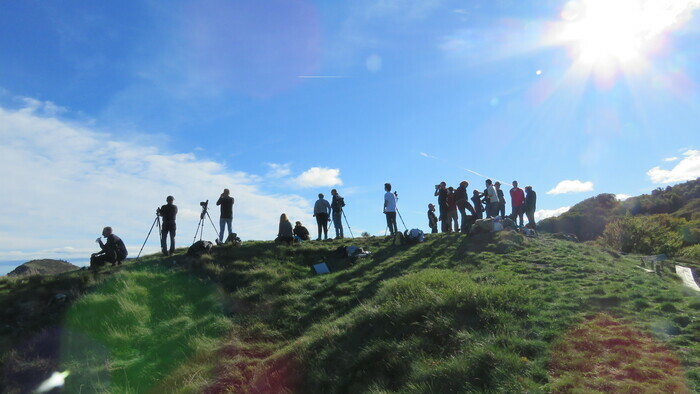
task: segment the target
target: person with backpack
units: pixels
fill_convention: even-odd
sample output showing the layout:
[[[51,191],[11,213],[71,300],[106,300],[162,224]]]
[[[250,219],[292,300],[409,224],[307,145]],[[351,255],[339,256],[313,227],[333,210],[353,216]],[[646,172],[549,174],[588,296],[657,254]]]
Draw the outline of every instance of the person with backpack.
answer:
[[[438,233],[437,225],[438,219],[436,215],[435,214],[435,208],[434,204],[430,203],[428,205],[428,210],[427,214],[429,222],[429,228],[431,229],[431,233]]]
[[[501,184],[498,180],[495,184],[494,183],[499,202],[498,203],[498,213],[499,211],[501,217],[505,219],[505,213],[506,201],[505,199],[503,190],[500,188]]]
[[[523,190],[518,187],[518,181],[513,181],[512,183],[513,187],[510,191],[512,211],[511,216],[512,220],[515,221],[519,218],[519,226],[523,227],[524,203],[525,199],[525,195]]]
[[[163,222],[161,230],[161,247],[163,256],[168,256],[174,254],[175,247],[176,225],[176,216],[178,211],[177,206],[173,204],[174,200],[174,196],[169,196],[165,199],[167,204],[160,207],[156,213],[163,218]],[[168,233],[170,240],[170,249],[167,248],[167,243]]]
[[[332,218],[336,234],[336,239],[340,239],[344,238],[342,222],[343,208],[345,205],[344,198],[340,196],[336,189],[331,190],[332,197],[331,206],[332,214]]]
[[[221,207],[220,210],[220,226],[219,241],[224,243],[224,232],[227,225],[229,237],[232,233],[232,209],[234,202],[234,198],[230,196],[230,190],[225,188],[217,201],[216,205]]]
[[[317,224],[318,230],[318,236],[317,240],[321,240],[322,230],[324,235],[324,239],[328,239],[327,233],[328,229],[328,223],[330,220],[329,215],[331,211],[331,207],[328,201],[324,199],[324,195],[321,193],[319,193],[318,198],[314,206],[314,217],[316,217]]]
[[[310,239],[310,234],[307,228],[303,226],[301,222],[297,221],[293,230],[294,237],[299,241],[309,241]]]
[[[536,208],[536,194],[534,190],[532,190],[532,186],[525,186],[525,193],[524,210],[526,215],[528,219],[528,224],[532,229],[536,230],[536,224],[534,216]]]
[[[287,217],[286,213],[281,213],[280,219],[277,238],[275,240],[276,243],[282,243],[291,244],[294,240],[294,235],[291,223]]]
[[[106,243],[103,243],[101,237],[98,237],[96,241],[99,244],[101,251],[91,255],[90,262],[90,268],[95,269],[107,263],[111,263],[112,266],[121,265],[123,260],[128,256],[128,252],[122,240],[117,235],[113,234],[112,227],[103,227],[102,236],[106,238]]]
[[[390,191],[392,187],[390,183],[385,183],[384,190],[385,190],[383,211],[386,217],[387,224],[391,237],[398,232],[398,229],[396,221],[396,195]]]
[[[476,188],[473,192],[473,197],[472,195],[471,200],[473,204],[474,211],[474,215],[476,219],[483,219],[483,216],[484,208],[482,204],[482,196],[483,196]]]

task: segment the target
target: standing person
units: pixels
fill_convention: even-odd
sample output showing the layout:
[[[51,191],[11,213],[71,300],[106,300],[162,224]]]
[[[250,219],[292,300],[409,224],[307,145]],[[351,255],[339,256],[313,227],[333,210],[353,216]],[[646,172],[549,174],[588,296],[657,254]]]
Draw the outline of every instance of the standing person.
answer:
[[[318,199],[314,206],[314,217],[316,217],[317,224],[318,230],[318,236],[317,240],[321,240],[321,236],[322,230],[324,235],[324,239],[328,239],[327,233],[328,229],[329,215],[331,211],[331,207],[328,201],[324,199],[324,195],[322,193],[318,193]]]
[[[287,217],[286,213],[282,213],[280,219],[277,237],[275,241],[277,243],[284,243],[291,244],[294,239],[294,235],[291,223]]]
[[[493,217],[497,216],[498,212],[499,203],[499,199],[496,191],[490,178],[485,181],[485,183],[487,188],[485,193],[488,200],[487,209],[487,217]]]
[[[448,193],[446,185],[444,181],[439,184],[435,186],[435,191],[434,196],[438,196],[439,218],[441,222],[441,231],[446,232],[449,225],[449,221],[447,217],[447,213],[448,209],[447,204],[447,197]]]
[[[534,190],[532,190],[532,186],[525,186],[525,192],[526,194],[524,204],[524,210],[526,215],[528,219],[528,224],[532,229],[536,229],[536,225],[534,215],[536,208],[536,194]]]
[[[461,216],[460,229],[462,233],[466,233],[469,231],[468,227],[473,218],[473,215],[475,215],[475,210],[469,202],[467,193],[468,181],[461,181],[458,187],[455,191],[455,200],[459,211]],[[471,215],[468,216],[466,212],[468,209]]]
[[[499,202],[498,203],[498,210],[500,214],[500,215],[503,219],[505,216],[505,211],[506,201],[505,199],[503,190],[500,188],[501,184],[498,180],[494,185],[496,190]]]
[[[473,192],[473,197],[472,195],[471,200],[473,204],[474,212],[474,216],[478,219],[483,219],[483,215],[484,209],[482,203],[482,194],[478,191],[480,190],[475,189]]]
[[[524,209],[523,205],[525,200],[525,195],[523,190],[518,187],[518,181],[513,181],[512,183],[513,187],[510,191],[512,210],[511,217],[515,222],[519,217],[519,226],[523,227],[523,219]]]
[[[383,210],[386,216],[387,225],[392,236],[398,231],[396,220],[396,197],[391,191],[392,187],[390,183],[385,183],[384,207]]]
[[[105,264],[106,263],[111,263],[113,267],[116,264],[121,265],[122,261],[128,256],[128,252],[122,240],[114,234],[111,227],[104,227],[102,231],[102,237],[106,238],[106,243],[103,243],[101,237],[98,237],[96,241],[99,245],[102,251],[92,254],[90,260],[90,269],[96,269]]]
[[[345,205],[344,198],[339,195],[336,189],[331,189],[332,199],[331,204],[332,214],[332,218],[336,234],[336,239],[340,239],[344,238],[342,222],[342,218],[343,208]]]
[[[225,240],[223,236],[226,226],[228,226],[229,237],[232,233],[232,209],[234,202],[234,198],[230,196],[230,190],[225,188],[217,201],[216,205],[221,207],[220,210],[220,226],[219,241],[224,242]]]
[[[308,229],[302,225],[301,221],[297,221],[293,230],[293,233],[296,239],[297,237],[299,241],[306,241],[310,240],[310,235]]]
[[[454,231],[459,233],[459,227],[457,210],[457,206],[455,198],[455,192],[453,187],[449,187],[448,190],[447,202],[448,210],[448,226],[450,231],[452,231],[452,223],[454,223]]]
[[[434,212],[435,212],[435,208],[434,204],[430,203],[428,205],[428,212],[427,212],[429,223],[429,228],[431,229],[431,233],[438,233],[437,224],[438,220],[437,217]]]
[[[173,204],[174,200],[174,196],[167,196],[166,201],[167,204],[160,207],[158,213],[163,219],[161,234],[161,247],[163,256],[173,255],[175,248],[176,224],[176,216],[178,211],[177,206]],[[167,248],[167,241],[168,233],[170,236],[170,249]]]

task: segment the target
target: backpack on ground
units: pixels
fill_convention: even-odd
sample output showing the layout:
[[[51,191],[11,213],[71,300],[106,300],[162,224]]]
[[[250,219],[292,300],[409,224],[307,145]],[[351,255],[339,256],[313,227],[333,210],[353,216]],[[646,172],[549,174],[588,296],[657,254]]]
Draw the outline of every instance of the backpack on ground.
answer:
[[[404,233],[404,237],[407,243],[410,244],[415,244],[424,242],[424,233],[422,230],[414,228],[415,229],[408,230]]]
[[[209,253],[213,245],[212,243],[208,241],[201,240],[194,243],[187,251],[187,255],[191,256],[196,257],[200,256],[205,253]]]
[[[226,240],[225,244],[226,243],[230,243],[233,244],[234,247],[236,247],[240,246],[242,242],[240,238],[237,235],[237,233],[231,233]]]

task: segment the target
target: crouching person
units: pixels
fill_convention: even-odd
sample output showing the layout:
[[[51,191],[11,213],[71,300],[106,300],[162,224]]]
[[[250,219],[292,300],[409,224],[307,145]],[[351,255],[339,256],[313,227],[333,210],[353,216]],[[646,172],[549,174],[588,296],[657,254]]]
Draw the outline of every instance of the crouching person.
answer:
[[[102,237],[106,237],[106,243],[103,243],[101,237],[97,238],[96,242],[100,245],[101,251],[91,255],[90,264],[90,269],[95,269],[108,263],[112,263],[112,266],[121,265],[122,261],[128,256],[128,252],[122,240],[111,231],[113,231],[111,227],[105,227],[102,232]]]
[[[275,239],[275,243],[279,243],[290,244],[294,241],[294,235],[291,223],[284,212],[280,217],[279,228],[277,238]]]
[[[293,231],[295,240],[300,242],[303,241],[309,241],[310,239],[310,235],[308,230],[305,226],[304,227],[300,221],[297,221]]]

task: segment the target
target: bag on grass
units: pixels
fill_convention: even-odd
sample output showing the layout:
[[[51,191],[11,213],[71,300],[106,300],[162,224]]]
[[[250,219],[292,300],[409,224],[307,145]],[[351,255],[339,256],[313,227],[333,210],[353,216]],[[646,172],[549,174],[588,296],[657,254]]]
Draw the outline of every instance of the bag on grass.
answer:
[[[407,243],[410,244],[415,244],[419,243],[424,242],[424,233],[422,230],[414,228],[415,229],[407,230],[405,233],[405,238]]]
[[[205,253],[209,253],[213,245],[212,243],[208,241],[201,240],[194,243],[187,251],[187,255],[196,257],[200,256]]]

